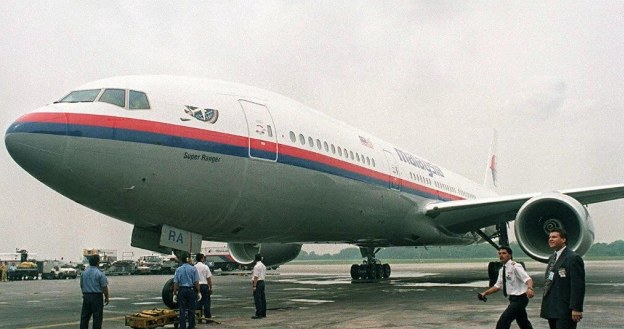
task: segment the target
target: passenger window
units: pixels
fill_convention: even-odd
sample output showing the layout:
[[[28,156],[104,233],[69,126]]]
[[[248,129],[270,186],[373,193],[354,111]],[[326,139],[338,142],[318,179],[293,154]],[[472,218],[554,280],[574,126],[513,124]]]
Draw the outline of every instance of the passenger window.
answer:
[[[336,149],[334,144],[331,144],[331,150],[333,154],[336,154]]]
[[[321,145],[321,141],[318,139],[316,139],[316,144],[318,149],[321,150],[322,146]]]
[[[301,145],[305,145],[305,138],[303,134],[299,134],[299,138],[300,142]]]
[[[272,127],[269,125],[267,125],[267,133],[268,137],[273,137]]]
[[[150,107],[149,102],[145,93],[143,92],[136,91],[130,90],[129,95],[129,109],[150,109]]]
[[[329,152],[329,146],[327,142],[325,140],[324,143],[324,148],[326,152]]]
[[[341,158],[342,156],[342,151],[341,147],[338,146],[337,148],[338,150],[338,154]]]
[[[295,143],[296,141],[296,137],[294,132],[290,131],[289,135],[290,135],[291,142]]]
[[[125,108],[125,90],[121,89],[106,89],[102,94],[99,99],[98,101],[108,103],[119,106],[120,107]]]
[[[66,103],[87,102],[94,102],[96,98],[100,93],[101,89],[94,89],[90,90],[80,90],[71,92],[56,103]]]
[[[313,147],[312,148],[314,147],[314,141],[312,137],[308,137],[308,141],[309,147]]]

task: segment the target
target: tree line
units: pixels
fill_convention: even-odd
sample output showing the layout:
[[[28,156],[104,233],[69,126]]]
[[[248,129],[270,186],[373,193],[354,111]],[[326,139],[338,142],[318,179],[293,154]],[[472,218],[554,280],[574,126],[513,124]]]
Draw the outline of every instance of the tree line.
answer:
[[[481,258],[497,258],[495,250],[491,245],[486,243],[463,246],[446,246],[424,247],[400,247],[384,248],[377,253],[377,258],[382,260],[391,259],[458,259]],[[296,260],[360,260],[362,257],[358,247],[343,249],[335,254],[326,253],[324,254],[318,254],[313,251],[307,252],[302,250]],[[609,243],[595,243],[585,256],[585,258],[620,257],[624,258],[624,239]],[[515,241],[509,244],[513,251],[514,258],[529,258],[523,251]]]

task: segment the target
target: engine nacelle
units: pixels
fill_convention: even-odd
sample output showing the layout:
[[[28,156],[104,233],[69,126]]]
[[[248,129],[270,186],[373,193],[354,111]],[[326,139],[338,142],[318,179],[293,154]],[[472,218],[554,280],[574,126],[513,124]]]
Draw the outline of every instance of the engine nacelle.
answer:
[[[254,262],[255,254],[260,253],[263,257],[263,264],[268,267],[272,267],[286,263],[296,258],[300,253],[302,246],[301,244],[280,244],[272,243],[258,244],[236,243],[228,243],[228,247],[231,255],[239,264],[250,264]]]
[[[530,199],[521,207],[516,216],[515,223],[515,233],[518,244],[527,255],[540,262],[547,263],[548,259],[554,252],[548,245],[548,238],[550,230],[560,227],[567,231],[567,246],[582,256],[590,249],[594,240],[594,227],[587,209],[574,198],[560,193],[553,192],[539,195]]]

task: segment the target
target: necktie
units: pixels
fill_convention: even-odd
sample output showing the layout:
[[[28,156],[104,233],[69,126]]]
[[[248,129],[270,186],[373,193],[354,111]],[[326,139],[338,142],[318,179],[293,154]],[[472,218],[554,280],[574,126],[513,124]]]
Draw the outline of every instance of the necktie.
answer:
[[[502,269],[503,283],[503,293],[504,297],[507,297],[507,293],[506,282],[507,282],[506,277],[506,264],[504,264]]]
[[[556,256],[557,258],[556,252],[555,254],[551,256],[548,265],[547,270],[545,275],[545,279],[544,296],[548,293],[549,289],[551,288],[552,282],[549,278],[550,273],[553,271],[556,261]]]

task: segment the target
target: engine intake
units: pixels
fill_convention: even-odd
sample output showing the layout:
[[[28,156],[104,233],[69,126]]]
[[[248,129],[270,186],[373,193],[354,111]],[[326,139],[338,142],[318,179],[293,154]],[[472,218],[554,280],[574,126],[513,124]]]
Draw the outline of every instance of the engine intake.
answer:
[[[272,267],[286,263],[296,258],[300,253],[302,246],[301,244],[277,244],[273,243],[263,244],[233,243],[228,243],[228,247],[231,255],[239,264],[250,264],[254,262],[255,254],[260,253],[263,257],[263,263],[268,267]]]
[[[521,207],[516,216],[515,223],[515,233],[518,244],[527,255],[540,262],[547,263],[549,257],[554,252],[548,245],[548,236],[551,229],[561,227],[567,231],[567,246],[582,256],[590,249],[594,240],[594,227],[587,209],[572,197],[559,193],[553,192],[544,194],[531,198]]]

